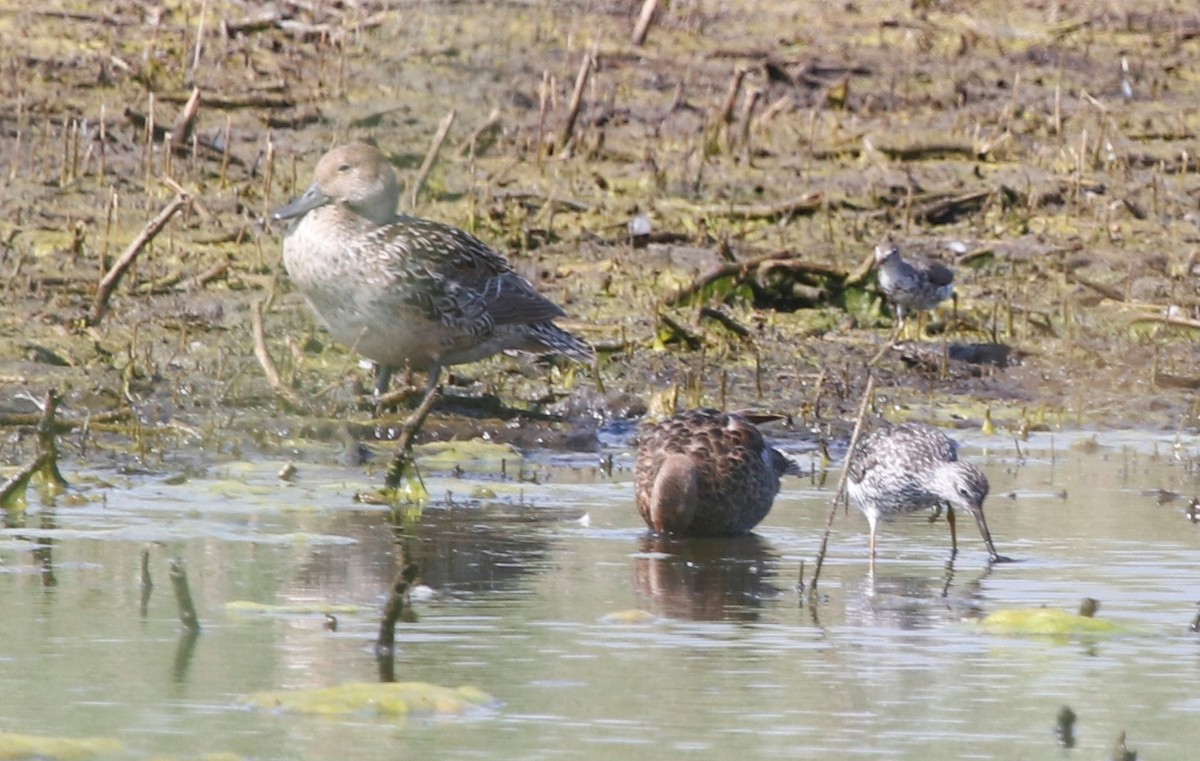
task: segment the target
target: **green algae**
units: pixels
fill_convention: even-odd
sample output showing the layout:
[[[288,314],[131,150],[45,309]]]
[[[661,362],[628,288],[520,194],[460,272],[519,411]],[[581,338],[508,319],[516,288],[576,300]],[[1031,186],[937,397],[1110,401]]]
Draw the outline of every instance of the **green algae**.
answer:
[[[1105,636],[1127,633],[1127,628],[1109,621],[1050,608],[1002,609],[990,614],[979,622],[980,628],[989,634],[1023,636],[1073,637]]]
[[[123,751],[123,744],[116,739],[99,737],[83,738],[48,737],[0,731],[0,759],[5,761],[36,758],[57,761],[86,761],[94,758],[117,755]]]
[[[400,718],[412,715],[461,715],[494,705],[497,700],[477,688],[466,686],[451,688],[420,682],[401,682],[397,683],[347,683],[330,687],[287,691],[271,691],[254,693],[246,698],[247,704],[264,709],[273,709],[302,714],[332,717],[362,714],[374,715],[385,718]]]
[[[336,604],[272,604],[243,600],[233,600],[225,603],[226,611],[233,614],[260,615],[277,615],[281,616],[323,614],[333,614],[352,615],[364,612],[364,608],[358,605]]]
[[[603,624],[618,625],[641,625],[653,623],[659,620],[659,617],[647,611],[639,609],[628,609],[630,610],[615,611],[604,615],[600,617],[599,622]]]

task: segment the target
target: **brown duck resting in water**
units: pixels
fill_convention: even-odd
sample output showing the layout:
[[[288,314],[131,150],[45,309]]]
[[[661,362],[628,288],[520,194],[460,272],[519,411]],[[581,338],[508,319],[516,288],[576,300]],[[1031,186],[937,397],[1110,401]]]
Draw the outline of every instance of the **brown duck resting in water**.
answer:
[[[641,516],[655,533],[685,536],[730,536],[748,533],[767,515],[780,488],[780,477],[786,473],[801,475],[798,461],[767,444],[758,428],[742,415],[707,409],[688,410],[660,423],[647,425],[640,432],[635,471],[635,500]]]

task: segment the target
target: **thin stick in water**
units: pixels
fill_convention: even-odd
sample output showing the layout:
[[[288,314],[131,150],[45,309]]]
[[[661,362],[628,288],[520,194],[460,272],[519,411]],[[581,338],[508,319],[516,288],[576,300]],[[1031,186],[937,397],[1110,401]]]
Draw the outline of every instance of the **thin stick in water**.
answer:
[[[389,466],[385,479],[385,488],[393,490],[398,489],[408,465],[412,464],[412,443],[427,417],[441,397],[442,393],[441,385],[433,387],[426,395],[421,404],[403,424],[403,428],[400,436],[397,441],[398,449]]]
[[[819,578],[826,552],[834,518],[839,503],[843,497],[850,460],[853,455],[862,431],[863,423],[874,388],[875,378],[873,373],[869,373],[867,383],[863,392],[858,413],[846,456],[846,461],[838,481],[833,498],[830,503],[826,526],[821,545],[817,555],[811,585],[808,590],[810,601],[815,599]]]
[[[182,559],[176,558],[171,561],[169,574],[179,610],[180,619],[186,629],[191,632],[197,633],[202,629],[196,612],[188,583],[186,571]]]

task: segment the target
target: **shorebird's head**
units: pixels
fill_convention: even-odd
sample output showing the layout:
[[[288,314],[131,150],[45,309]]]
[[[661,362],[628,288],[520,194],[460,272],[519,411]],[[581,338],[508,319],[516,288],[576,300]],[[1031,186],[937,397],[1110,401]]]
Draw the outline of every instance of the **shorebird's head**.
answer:
[[[362,143],[352,143],[331,150],[320,159],[314,172],[314,180],[304,194],[287,205],[273,213],[272,218],[278,220],[300,217],[312,210],[330,204],[340,204],[353,213],[378,225],[388,224],[394,216],[399,198],[399,187],[394,171],[382,152],[372,146]]]
[[[875,247],[875,260],[876,266],[882,266],[887,262],[893,260],[898,260],[900,256],[899,248],[895,243],[889,240]]]
[[[973,514],[981,514],[984,502],[989,492],[989,481],[978,467],[968,462],[960,461],[944,463],[939,469],[936,479],[936,488],[944,500],[953,506],[967,510]]]
[[[980,469],[971,463],[956,461],[943,464],[935,476],[935,488],[939,493],[951,506],[963,508],[970,512],[975,520],[992,562],[998,562],[1010,560],[997,553],[984,516],[983,503],[989,492],[989,482]]]

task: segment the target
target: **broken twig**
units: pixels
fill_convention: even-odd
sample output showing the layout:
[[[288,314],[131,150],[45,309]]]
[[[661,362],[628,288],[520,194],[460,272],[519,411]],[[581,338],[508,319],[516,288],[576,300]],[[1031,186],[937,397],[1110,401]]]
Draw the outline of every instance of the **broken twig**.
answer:
[[[100,281],[91,309],[87,318],[87,325],[93,326],[99,323],[108,310],[108,303],[111,295],[125,273],[134,262],[143,249],[158,235],[174,215],[190,202],[190,196],[186,194],[177,194],[174,199],[151,220],[147,224]]]
[[[456,111],[452,109],[442,121],[436,133],[432,143],[414,180],[410,196],[410,208],[415,208],[421,191],[436,160],[442,146],[456,118]]]

